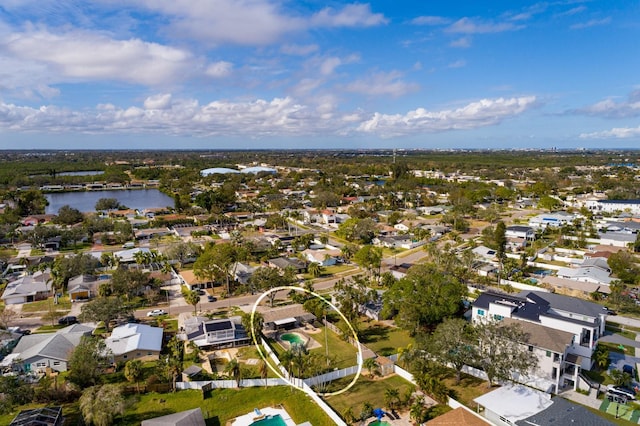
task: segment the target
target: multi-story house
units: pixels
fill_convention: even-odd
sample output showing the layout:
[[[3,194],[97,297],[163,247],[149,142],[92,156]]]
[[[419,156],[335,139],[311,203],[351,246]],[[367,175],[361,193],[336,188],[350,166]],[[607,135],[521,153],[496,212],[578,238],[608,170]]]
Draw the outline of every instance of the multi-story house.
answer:
[[[607,314],[607,310],[595,303],[557,294],[532,291],[524,291],[515,296],[488,292],[481,294],[473,304],[472,321],[494,320],[518,323],[528,336],[528,341],[520,343],[529,346],[530,351],[535,352],[539,360],[538,367],[534,374],[539,379],[550,382],[553,392],[565,386],[576,388],[580,369],[591,369],[594,361],[593,356],[599,337],[604,334]]]

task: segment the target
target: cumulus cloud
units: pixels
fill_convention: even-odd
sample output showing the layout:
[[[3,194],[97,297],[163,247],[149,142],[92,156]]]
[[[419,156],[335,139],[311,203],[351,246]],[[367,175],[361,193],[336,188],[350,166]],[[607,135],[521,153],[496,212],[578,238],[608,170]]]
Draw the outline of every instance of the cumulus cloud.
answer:
[[[76,111],[66,108],[47,106],[36,108],[0,102],[0,130],[33,131],[53,133],[148,134],[161,134],[202,137],[211,136],[243,137],[282,136],[347,135],[357,133],[368,133],[384,137],[464,129],[470,129],[498,124],[507,118],[515,116],[533,107],[536,97],[484,99],[453,110],[429,111],[422,108],[396,115],[355,111],[339,111],[334,96],[329,95],[318,97],[314,104],[305,105],[289,97],[268,100],[260,99],[246,102],[214,101],[202,105],[195,99],[174,99],[169,93],[148,97],[141,106],[118,107],[111,104],[100,104],[93,110]]]
[[[419,85],[412,83],[408,83],[401,80],[402,74],[396,70],[389,72],[380,72],[374,73],[365,78],[354,81],[344,87],[346,91],[368,95],[379,96],[383,95],[397,97],[418,89]]]
[[[411,23],[415,25],[427,25],[431,26],[444,25],[448,24],[452,21],[448,18],[437,16],[420,16],[411,20]]]
[[[526,97],[510,98],[484,99],[469,104],[457,109],[437,111],[431,111],[421,108],[408,112],[404,115],[398,114],[391,115],[376,113],[369,119],[361,123],[357,130],[361,132],[378,134],[384,137],[392,137],[418,133],[465,129],[471,129],[498,124],[506,119],[520,114],[534,107],[536,103],[536,96],[524,96]]]
[[[636,117],[640,116],[640,89],[631,92],[625,101],[619,102],[614,101],[612,98],[605,99],[587,107],[570,111],[571,113],[617,119],[622,118]]]
[[[570,26],[570,29],[576,30],[577,29],[583,29],[598,26],[608,25],[608,24],[612,22],[610,17],[605,17],[607,18],[598,19],[594,19],[584,22],[575,24]]]
[[[580,138],[585,139],[623,139],[636,138],[640,137],[640,125],[639,127],[623,128],[625,127],[617,128],[612,128],[614,129],[599,132],[585,133],[580,134]]]
[[[382,14],[373,13],[368,4],[347,4],[338,9],[326,8],[308,16],[288,13],[282,10],[279,3],[266,0],[147,0],[142,3],[149,10],[166,15],[169,24],[167,29],[169,33],[198,41],[210,45],[218,45],[224,43],[257,46],[269,45],[280,41],[287,35],[317,27],[364,27],[383,24],[387,21]],[[137,0],[123,0],[128,2],[134,7],[139,7],[141,3]]]
[[[219,61],[210,65],[205,69],[205,74],[211,77],[217,78],[221,78],[226,77],[230,75],[233,68],[233,64],[229,62],[223,61]]]
[[[455,22],[445,30],[450,33],[473,34],[496,33],[519,30],[525,27],[523,25],[519,25],[509,22],[488,22],[466,17],[464,17]]]
[[[124,40],[114,40],[98,34],[78,31],[54,34],[43,29],[18,33],[11,33],[0,46],[16,58],[32,63],[43,64],[48,68],[42,70],[69,79],[85,80],[100,79],[148,85],[158,85],[173,81],[175,77],[187,73],[192,66],[194,58],[188,51],[136,39]]]
[[[160,95],[149,96],[144,102],[144,108],[149,110],[153,110],[166,109],[170,107],[171,103],[172,95],[170,94],[158,94]]]

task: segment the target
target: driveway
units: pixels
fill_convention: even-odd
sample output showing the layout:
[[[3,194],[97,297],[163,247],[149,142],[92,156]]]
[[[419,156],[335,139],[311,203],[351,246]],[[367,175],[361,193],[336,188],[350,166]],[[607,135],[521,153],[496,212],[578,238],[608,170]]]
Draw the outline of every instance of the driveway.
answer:
[[[620,344],[630,346],[636,348],[640,348],[640,342],[635,340],[630,339],[622,336],[621,335],[608,332],[605,332],[605,336],[600,337],[599,341],[608,343],[612,343],[618,345]]]

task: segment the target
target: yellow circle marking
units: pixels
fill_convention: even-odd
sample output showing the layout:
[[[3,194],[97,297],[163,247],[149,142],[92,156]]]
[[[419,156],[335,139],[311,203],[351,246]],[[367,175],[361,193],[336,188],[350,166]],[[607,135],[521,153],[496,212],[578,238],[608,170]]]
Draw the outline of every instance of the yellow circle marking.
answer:
[[[270,370],[280,378],[294,387],[298,387],[268,362],[267,356],[263,353],[261,345],[258,344],[253,325],[256,311],[259,304],[266,296],[273,292],[284,290],[302,291],[320,299],[325,303],[332,307],[342,318],[348,326],[352,333],[357,344],[358,353],[357,366],[357,371],[355,376],[351,382],[344,388],[334,392],[324,393],[316,393],[321,396],[329,396],[338,395],[347,391],[355,384],[361,374],[363,359],[363,355],[361,346],[354,328],[344,315],[334,304],[327,300],[319,294],[313,291],[297,286],[280,286],[268,290],[261,294],[254,304],[252,308],[250,316],[251,326],[251,334],[253,342],[260,356]],[[325,324],[325,333],[329,331]]]

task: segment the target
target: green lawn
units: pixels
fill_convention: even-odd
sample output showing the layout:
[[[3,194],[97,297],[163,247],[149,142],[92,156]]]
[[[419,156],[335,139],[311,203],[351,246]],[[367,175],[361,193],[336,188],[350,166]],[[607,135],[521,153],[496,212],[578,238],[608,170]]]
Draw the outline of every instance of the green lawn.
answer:
[[[406,331],[398,328],[390,327],[382,323],[376,321],[360,322],[360,341],[369,348],[379,355],[388,356],[397,353],[399,348],[403,348],[410,344],[413,340]]]
[[[461,374],[461,380],[459,384],[455,384],[455,372],[452,371],[450,375],[447,375],[445,379],[441,379],[444,384],[453,391],[453,397],[457,400],[473,410],[477,409],[477,404],[473,400],[478,397],[496,389],[494,388],[488,388],[487,381],[465,374]]]
[[[357,415],[365,402],[370,403],[374,408],[381,407],[386,407],[384,395],[387,389],[398,389],[400,397],[406,394],[408,390],[414,391],[415,386],[398,376],[393,375],[384,379],[379,378],[374,380],[361,376],[353,387],[346,392],[340,395],[324,398],[327,402],[337,413],[342,415],[348,408],[352,408],[353,412]],[[335,391],[347,385],[353,378],[353,376],[333,381],[332,386],[328,391]]]
[[[81,417],[78,401],[66,404],[54,404],[57,405],[61,405],[63,410],[63,415],[65,418],[65,424],[72,425],[76,425],[81,424]],[[9,425],[11,422],[20,411],[28,409],[40,408],[53,404],[38,403],[34,403],[16,407],[5,414],[0,415],[0,425]]]
[[[620,327],[616,324],[607,323],[606,326],[606,330],[622,336],[632,340],[635,340],[636,336],[636,333],[632,331],[626,330],[631,327]]]
[[[278,386],[267,389],[263,388],[225,389],[214,390],[208,398],[203,401],[201,392],[192,390],[165,394],[151,393],[139,396],[130,397],[128,407],[123,418],[116,422],[120,425],[139,425],[142,420],[199,407],[203,410],[207,426],[222,426],[235,417],[251,412],[255,408],[276,407],[282,405],[296,423],[308,421],[315,426],[332,425],[332,421],[307,395],[288,386]]]
[[[58,298],[58,304],[53,304],[53,298],[49,298],[45,300],[43,300],[22,304],[22,312],[28,313],[35,312],[47,312],[51,309],[58,311],[65,311],[67,312],[71,310],[71,303],[68,297],[66,296]]]

